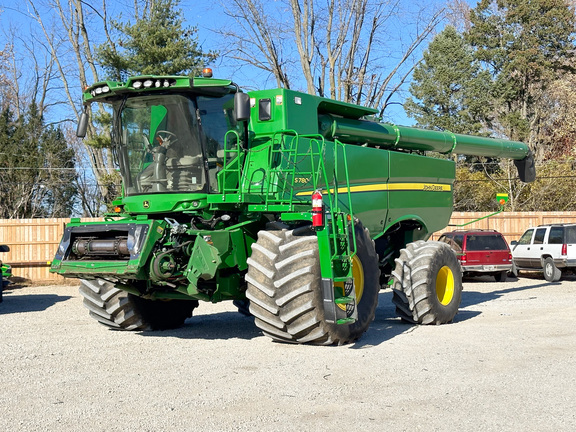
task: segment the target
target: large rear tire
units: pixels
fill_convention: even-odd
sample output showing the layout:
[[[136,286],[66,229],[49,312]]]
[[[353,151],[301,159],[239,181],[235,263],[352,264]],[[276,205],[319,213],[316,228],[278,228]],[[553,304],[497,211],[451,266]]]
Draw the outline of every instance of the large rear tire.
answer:
[[[353,341],[361,336],[368,328],[374,318],[380,286],[377,254],[367,229],[358,222],[355,226],[357,253],[353,260],[353,271],[355,279],[358,318],[355,323],[348,325],[329,324],[325,322],[321,284],[320,262],[317,237],[313,235],[298,235],[293,231],[260,231],[257,243],[252,246],[252,255],[248,261],[249,267],[246,279],[248,283],[247,296],[250,301],[250,313],[255,316],[255,322],[265,335],[276,341],[294,343],[307,343],[317,345],[345,344]]]
[[[396,259],[396,267],[392,274],[393,278],[393,301],[396,306],[396,311],[403,320],[419,324],[441,324],[451,322],[457,313],[461,301],[462,285],[462,277],[460,268],[455,254],[447,244],[430,241],[418,241],[408,244],[406,248],[401,250],[400,257]]]
[[[129,293],[118,288],[111,282],[99,279],[93,280],[82,280],[79,293],[84,297],[83,304],[90,312],[90,316],[102,324],[113,329],[142,331],[147,330],[166,330],[181,327],[187,318],[191,317],[193,311],[198,305],[198,300],[172,300],[166,301],[145,299]]]

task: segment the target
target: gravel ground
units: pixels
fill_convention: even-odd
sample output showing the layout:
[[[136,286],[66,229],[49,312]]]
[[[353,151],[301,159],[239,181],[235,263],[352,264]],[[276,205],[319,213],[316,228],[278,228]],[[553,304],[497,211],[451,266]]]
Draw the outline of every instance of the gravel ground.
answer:
[[[8,289],[0,306],[0,431],[330,431],[334,430],[381,431],[568,431],[576,430],[576,277],[550,284],[537,277],[495,283],[486,278],[465,280],[461,309],[453,324],[438,326],[410,326],[396,318],[389,291],[381,291],[375,322],[359,342],[337,348],[276,344],[260,334],[250,318],[238,314],[231,303],[202,304],[183,328],[173,331],[137,333],[110,331],[89,317],[75,286],[51,286]]]

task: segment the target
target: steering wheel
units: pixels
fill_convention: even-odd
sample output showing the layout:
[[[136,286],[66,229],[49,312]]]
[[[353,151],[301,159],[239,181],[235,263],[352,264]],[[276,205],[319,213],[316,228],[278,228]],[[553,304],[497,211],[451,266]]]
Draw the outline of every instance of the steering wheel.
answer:
[[[167,148],[171,145],[175,143],[178,139],[175,134],[169,131],[163,130],[158,130],[155,136],[159,143],[161,145]]]

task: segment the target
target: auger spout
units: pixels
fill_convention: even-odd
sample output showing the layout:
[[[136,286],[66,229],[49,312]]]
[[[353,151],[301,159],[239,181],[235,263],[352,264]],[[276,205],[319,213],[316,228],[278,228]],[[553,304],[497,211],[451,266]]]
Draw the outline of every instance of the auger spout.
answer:
[[[335,117],[324,113],[320,118],[320,129],[324,137],[328,139],[336,139],[345,143],[378,146],[390,149],[421,151],[433,151],[441,153],[453,153],[465,155],[513,159],[519,172],[520,179],[525,182],[532,182],[535,178],[535,173],[533,157],[529,148],[526,144],[521,142],[457,134],[447,131],[433,131],[370,121]]]

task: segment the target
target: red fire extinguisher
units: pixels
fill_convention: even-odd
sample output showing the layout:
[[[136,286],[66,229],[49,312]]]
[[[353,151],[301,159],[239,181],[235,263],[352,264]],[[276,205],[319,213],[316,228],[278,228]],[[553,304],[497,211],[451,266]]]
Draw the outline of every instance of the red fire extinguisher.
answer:
[[[320,228],[324,226],[324,206],[322,194],[321,190],[316,190],[312,196],[312,224],[314,228]]]

